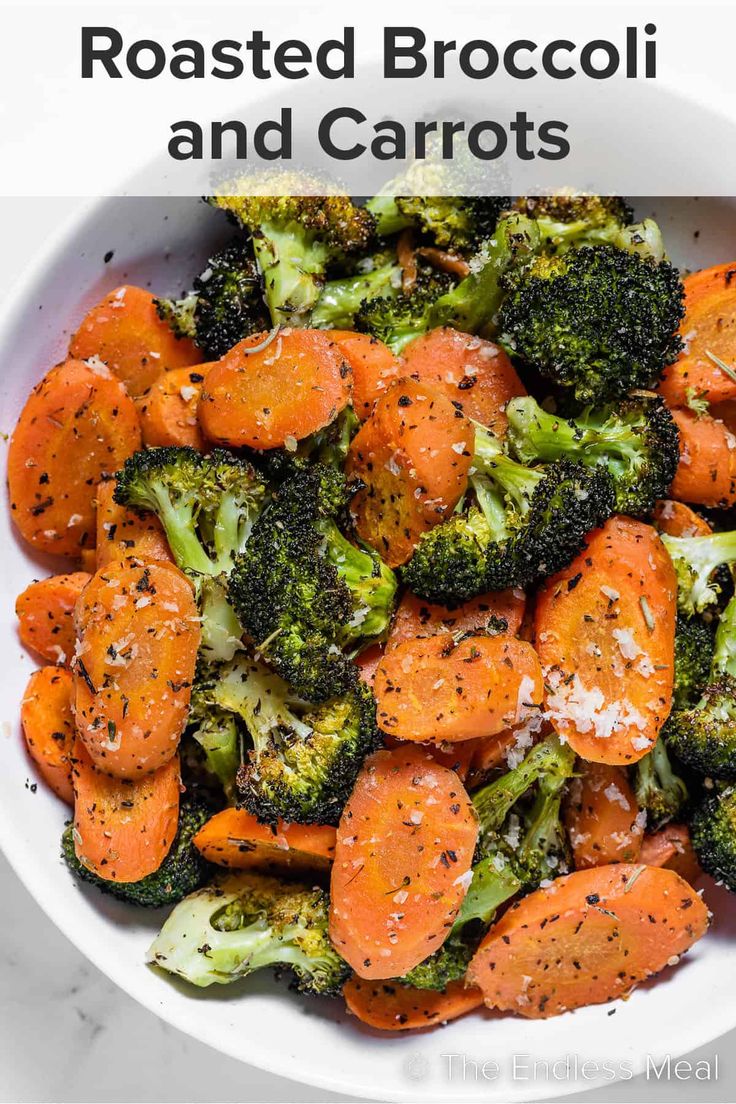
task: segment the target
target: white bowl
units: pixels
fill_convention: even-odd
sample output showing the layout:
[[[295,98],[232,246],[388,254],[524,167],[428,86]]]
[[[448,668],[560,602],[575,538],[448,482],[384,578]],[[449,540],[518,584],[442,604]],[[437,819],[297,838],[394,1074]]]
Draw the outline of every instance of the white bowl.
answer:
[[[58,563],[33,557],[17,538],[7,509],[0,510],[0,534],[4,545],[0,636],[0,844],[20,877],[54,922],[93,963],[129,994],[173,1025],[222,1052],[267,1070],[330,1090],[379,1099],[465,1101],[535,1099],[592,1087],[643,1069],[647,1056],[679,1055],[716,1037],[736,1025],[736,908],[732,899],[709,883],[705,894],[716,915],[712,930],[679,967],[637,991],[628,1002],[590,1008],[542,1022],[474,1013],[442,1029],[406,1036],[384,1037],[345,1017],[338,1002],[306,1001],[264,975],[218,991],[195,991],[176,984],[144,965],[144,953],[162,917],[128,908],[74,882],[58,858],[58,841],[68,810],[40,785],[35,793],[28,785],[35,778],[22,746],[17,713],[25,681],[34,663],[17,641],[13,610],[14,598],[31,578],[60,568]],[[14,301],[4,306],[0,358],[5,367],[0,396],[0,429],[10,431],[31,386],[64,354],[68,336],[84,312],[104,292],[125,281],[150,286],[163,294],[181,291],[226,230],[216,215],[195,199],[107,199],[94,202],[24,275]],[[736,200],[640,200],[638,210],[658,216],[674,261],[692,267],[736,258]],[[561,1064],[531,1080],[522,1075],[531,1058],[550,1061],[576,1057],[605,1064],[596,1075],[566,1075]],[[501,1066],[497,1079],[484,1078],[479,1067],[490,1060]]]

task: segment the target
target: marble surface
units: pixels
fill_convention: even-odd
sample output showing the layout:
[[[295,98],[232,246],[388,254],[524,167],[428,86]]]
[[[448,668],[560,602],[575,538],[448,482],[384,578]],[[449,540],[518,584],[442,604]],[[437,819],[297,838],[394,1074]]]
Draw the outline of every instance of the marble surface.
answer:
[[[345,1101],[353,1098],[331,1095],[261,1071],[220,1055],[165,1024],[116,988],[59,933],[26,891],[0,855],[0,1100],[2,1104],[58,1101],[65,1104],[190,1101],[288,1102]],[[578,1102],[685,1102],[736,1101],[736,1036],[734,1032],[696,1054],[690,1060],[720,1058],[720,1080],[709,1082],[680,1081],[654,1082],[638,1078],[600,1092],[587,1092],[568,1098]],[[0,201],[0,239],[3,243],[3,264],[0,270],[0,297],[25,259],[57,224],[74,210],[75,200],[45,200],[42,205],[25,201]],[[132,1056],[132,1060],[111,1062],[111,1054]]]

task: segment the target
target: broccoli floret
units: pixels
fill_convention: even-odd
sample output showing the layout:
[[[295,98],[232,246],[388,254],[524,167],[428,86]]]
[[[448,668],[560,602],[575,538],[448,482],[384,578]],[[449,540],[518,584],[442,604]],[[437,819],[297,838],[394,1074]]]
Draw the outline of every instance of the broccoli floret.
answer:
[[[675,653],[673,699],[673,711],[684,709],[695,702],[707,684],[709,677],[714,648],[714,635],[712,626],[699,617],[688,617],[678,612],[675,640]]]
[[[310,182],[302,178],[294,181],[284,174],[273,178],[236,181],[236,195],[217,195],[207,198],[212,205],[228,212],[251,237],[258,266],[263,278],[265,298],[274,324],[306,325],[322,290],[329,265],[338,262],[347,255],[364,252],[370,244],[374,233],[374,217],[365,209],[357,206],[345,195],[320,195],[320,184],[314,181],[314,195],[297,194],[311,191]]]
[[[193,838],[211,815],[207,806],[201,802],[184,800],[180,806],[178,829],[169,851],[159,868],[136,882],[116,882],[102,878],[82,864],[76,854],[73,822],[67,825],[62,835],[61,846],[62,857],[74,876],[125,902],[141,907],[154,908],[174,904],[201,886],[206,879],[209,867],[192,843]]]
[[[148,951],[148,961],[194,985],[202,987],[233,982],[267,966],[291,970],[298,990],[328,996],[338,995],[351,971],[331,945],[328,934],[328,896],[323,889],[288,883],[253,873],[242,873],[220,878],[212,885],[189,896],[174,909]]]
[[[244,337],[270,329],[271,324],[263,296],[261,277],[248,243],[237,239],[209,258],[205,271],[194,280],[191,293],[181,300],[157,299],[156,306],[160,317],[169,323],[176,334],[192,338],[208,360],[219,359]]]
[[[251,465],[223,450],[215,449],[207,457],[190,448],[164,447],[133,453],[118,474],[114,500],[121,505],[154,512],[160,518],[176,564],[193,579],[202,616],[202,648],[206,658],[224,660],[230,659],[240,645],[242,630],[223,588],[224,580],[231,570],[236,556],[244,549],[265,496],[265,487]]]
[[[408,292],[402,291],[390,297],[386,296],[364,300],[354,315],[354,326],[360,332],[368,333],[390,347],[396,354],[400,354],[406,345],[421,334],[433,328],[430,319],[437,303],[453,288],[454,282],[447,273],[421,272],[412,290]]]
[[[231,663],[220,668],[219,677],[210,690],[211,699],[219,708],[238,714],[245,724],[254,745],[237,777],[238,791],[245,806],[262,821],[274,822],[279,818],[300,823],[336,823],[366,755],[377,747],[380,738],[375,719],[375,702],[369,689],[357,679],[343,696],[319,705],[309,705],[295,695],[281,678],[263,664],[239,655]]]
[[[736,780],[736,598],[732,598],[720,618],[716,631],[708,680],[701,697],[694,706],[673,712],[667,721],[663,733],[668,745],[683,762],[699,774],[730,781]]]
[[[355,272],[326,281],[321,291],[319,299],[311,314],[310,325],[315,328],[334,329],[352,329],[357,312],[364,301],[395,297],[401,290],[402,272],[394,253],[385,252],[362,259]]]
[[[281,676],[309,701],[322,702],[346,692],[354,683],[357,671],[342,649],[355,650],[360,643],[382,635],[388,630],[397,585],[394,574],[375,553],[353,546],[341,534],[334,519],[347,503],[347,489],[343,474],[335,468],[318,464],[287,479],[254,525],[252,534],[229,579],[229,596],[241,620],[260,651]]]
[[[511,449],[521,461],[528,464],[537,461],[549,462],[565,458],[583,463],[590,467],[604,466],[612,477],[618,512],[634,515],[648,514],[654,507],[656,500],[665,495],[674,477],[679,461],[679,443],[677,426],[662,399],[653,395],[642,395],[599,409],[588,408],[575,420],[566,420],[546,411],[530,396],[513,399],[507,404],[506,411],[509,423],[508,438]]]
[[[683,290],[678,271],[667,262],[658,262],[609,246],[576,249],[560,255],[535,257],[524,269],[508,273],[504,281],[508,293],[498,314],[501,340],[511,353],[568,392],[581,404],[617,401],[633,388],[647,387],[678,354],[683,346],[677,330],[683,314]]]
[[[462,254],[477,249],[483,241],[492,236],[501,213],[509,207],[509,198],[500,196],[465,196],[453,195],[435,196],[402,195],[394,197],[377,196],[370,199],[365,206],[375,215],[377,232],[383,237],[411,227],[432,240],[438,247]]]
[[[606,470],[563,459],[544,467],[530,468],[505,456],[500,441],[476,423],[474,457],[468,482],[478,505],[448,519],[422,536],[403,574],[410,589],[424,600],[450,606],[458,605],[483,592],[514,586],[528,586],[568,565],[584,545],[585,535],[608,518],[614,509],[614,494],[610,476]]]
[[[623,198],[616,196],[602,196],[566,191],[561,191],[555,194],[544,196],[524,196],[517,199],[515,205],[516,209],[533,218],[562,224],[583,223],[590,227],[605,227],[612,221],[622,227],[630,225],[633,221],[633,209]]]
[[[678,605],[681,611],[690,616],[702,613],[718,603],[722,590],[722,577],[719,572],[719,567],[736,563],[736,530],[691,537],[677,537],[664,533],[659,534],[675,567],[678,584]]]
[[[736,787],[729,786],[707,795],[695,809],[690,820],[691,840],[698,859],[703,870],[722,883],[731,891],[736,893]]]
[[[188,734],[194,739],[201,750],[206,770],[217,780],[229,802],[234,803],[236,796],[236,778],[243,761],[242,737],[236,714],[215,705],[213,688],[219,677],[219,666],[207,671],[204,677],[197,681],[192,691],[188,722]]]
[[[670,761],[663,738],[660,737],[649,752],[635,766],[635,792],[639,807],[647,812],[647,821],[650,829],[655,829],[676,817],[688,800],[688,792],[686,784],[675,772]]]
[[[360,421],[351,405],[346,405],[329,425],[298,441],[296,448],[291,451],[284,448],[276,448],[252,453],[253,459],[269,480],[280,483],[297,471],[304,470],[315,464],[327,465],[343,471],[351,442],[360,427]]]
[[[516,209],[537,221],[542,243],[546,252],[562,252],[570,248],[606,244],[659,261],[666,257],[660,228],[654,220],[649,218],[633,225],[633,210],[621,197],[562,192],[552,196],[536,197],[523,197],[516,202]]]

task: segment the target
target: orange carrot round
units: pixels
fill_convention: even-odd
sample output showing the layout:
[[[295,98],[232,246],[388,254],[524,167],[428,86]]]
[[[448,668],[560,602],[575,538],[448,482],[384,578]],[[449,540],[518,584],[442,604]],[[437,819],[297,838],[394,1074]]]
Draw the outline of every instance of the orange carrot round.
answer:
[[[82,571],[92,575],[97,568],[97,550],[93,547],[88,547],[79,550],[79,554],[78,558]]]
[[[41,551],[73,556],[94,543],[94,487],[106,473],[113,474],[130,454],[141,447],[140,425],[135,407],[121,382],[103,365],[92,367],[78,360],[69,360],[50,370],[29,396],[11,438],[8,459],[8,477],[13,520],[26,541]]]
[[[130,509],[115,503],[114,496],[116,484],[114,480],[106,480],[99,484],[96,491],[96,570],[115,561],[133,557],[145,561],[150,560],[172,562],[171,552],[162,526],[155,514]]]
[[[33,672],[28,682],[21,705],[21,724],[27,749],[44,781],[59,798],[71,805],[73,801],[72,770],[71,758],[75,736],[75,727],[71,704],[72,686],[72,676],[67,668],[49,666]]]
[[[420,536],[447,517],[464,493],[473,452],[473,427],[437,388],[404,379],[395,385],[378,402],[372,415],[363,425],[351,444],[347,464],[348,476],[360,479],[363,487],[353,499],[352,507],[357,532],[364,541],[378,550],[389,565],[395,568],[409,559]]]
[[[423,382],[433,383],[441,387],[452,401],[458,404],[466,415],[489,427],[496,436],[503,436],[508,425],[504,407],[513,398],[523,396],[527,393],[505,352],[492,342],[449,328],[439,328],[417,338],[404,349],[404,374]]]
[[[375,403],[401,374],[401,363],[387,346],[376,338],[366,334],[334,330],[329,333],[330,338],[337,344],[352,369],[353,383],[353,406],[356,414],[362,421],[369,416]]]
[[[129,394],[134,397],[141,395],[163,371],[199,364],[202,359],[199,349],[187,338],[177,338],[168,324],[158,317],[154,298],[147,290],[131,285],[124,285],[112,291],[86,315],[70,342],[70,356],[83,360],[96,357],[105,363],[126,386]]]
[[[684,279],[685,297],[685,313],[680,329],[685,349],[676,362],[665,369],[658,388],[668,403],[675,405],[685,405],[689,397],[702,397],[711,404],[736,397],[736,263],[719,265],[692,273]]]
[[[227,808],[211,817],[194,838],[194,844],[208,861],[232,869],[282,870],[295,875],[328,871],[334,857],[336,834],[334,827],[323,825],[303,825],[281,822],[275,827],[260,822],[245,809]]]
[[[351,399],[351,372],[341,350],[326,331],[286,329],[265,345],[266,335],[254,335],[240,342],[219,361],[210,367],[199,405],[199,418],[205,437],[216,443],[228,446],[266,449],[295,447],[297,441],[328,425]]]
[[[522,590],[514,588],[478,596],[455,610],[428,603],[407,592],[402,599],[395,613],[386,645],[388,650],[406,640],[435,635],[442,632],[455,634],[482,631],[500,621],[506,621],[508,635],[516,635],[521,625],[525,607],[525,596]]]
[[[468,981],[482,989],[487,1006],[530,1018],[545,1018],[586,1005],[598,1004],[626,995],[639,983],[677,961],[708,929],[708,912],[704,903],[685,881],[671,870],[627,864],[618,864],[579,871],[557,879],[547,888],[539,889],[509,908],[485,937],[469,968]]]
[[[475,784],[484,780],[489,773],[502,767],[506,769],[509,755],[517,746],[518,734],[513,728],[507,728],[493,735],[472,742],[473,753],[468,774],[471,784]],[[546,733],[543,725],[538,734],[540,738]],[[525,745],[528,737],[525,733]]]
[[[677,583],[671,560],[654,528],[619,515],[588,536],[588,547],[563,571],[546,581],[539,593],[535,613],[536,646],[545,676],[547,713],[556,730],[582,758],[595,762],[622,765],[638,761],[650,749],[670,711],[672,699]]]
[[[370,982],[353,975],[344,986],[343,994],[348,1010],[362,1022],[375,1029],[394,1032],[414,1030],[443,1024],[483,1005],[481,990],[466,987],[463,981],[450,982],[444,992],[417,989],[394,982]]]
[[[639,859],[646,817],[640,810],[625,768],[595,763],[579,762],[575,777],[569,786],[565,801],[564,819],[573,853],[575,868],[580,869],[620,862],[633,863]]]
[[[421,742],[434,742],[464,740],[493,735],[540,709],[543,695],[542,671],[534,649],[527,643],[504,635],[467,637],[456,644],[445,633],[425,639],[407,640],[386,653],[376,673],[374,688],[377,702],[379,727],[400,739]]]
[[[190,583],[174,565],[130,559],[112,563],[98,571],[81,595],[75,617],[79,641],[74,664],[74,709],[78,730],[92,759],[99,768],[120,778],[132,778],[155,770],[174,756],[187,718],[200,635],[199,618]]]
[[[74,624],[74,608],[81,592],[92,576],[84,571],[54,576],[33,582],[17,597],[15,610],[19,623],[19,635],[23,644],[51,663],[63,666],[71,662],[76,642],[76,632]]]
[[[354,661],[358,669],[359,677],[370,686],[373,686],[376,671],[384,653],[384,644],[380,642],[376,642],[365,649],[356,657]]]
[[[178,446],[189,447],[202,451],[205,446],[198,419],[198,407],[204,381],[211,363],[191,367],[179,368],[159,375],[137,400],[144,444],[148,447]]]
[[[675,408],[671,412],[680,433],[680,460],[671,488],[671,497],[706,506],[717,507],[731,506],[736,502],[736,438],[722,422],[706,415],[697,416],[693,411]]]
[[[466,893],[478,831],[472,804],[455,772],[439,765],[417,747],[376,752],[366,760],[339,823],[331,883],[330,936],[334,946],[362,978],[386,978],[402,976],[438,948],[446,938]]]
[[[117,779],[97,769],[90,758],[82,741],[77,739],[74,746],[72,775],[74,788],[74,837],[76,854],[82,864],[104,879],[117,882],[135,882],[158,869],[169,851],[177,832],[180,794],[180,773],[178,757],[174,757],[154,772],[134,779]]]
[[[678,501],[667,499],[657,501],[653,515],[654,522],[660,531],[672,536],[684,537],[708,535],[713,531],[707,521],[687,505]]]
[[[644,837],[639,858],[640,862],[646,865],[665,868],[673,870],[692,885],[702,876],[702,870],[694,850],[688,827],[683,824],[667,824],[656,832]]]

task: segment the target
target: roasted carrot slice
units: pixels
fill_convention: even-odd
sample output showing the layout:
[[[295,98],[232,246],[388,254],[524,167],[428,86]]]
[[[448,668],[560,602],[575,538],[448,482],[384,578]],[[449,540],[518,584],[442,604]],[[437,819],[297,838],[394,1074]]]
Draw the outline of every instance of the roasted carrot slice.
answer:
[[[657,832],[644,837],[639,858],[640,862],[646,865],[665,868],[673,870],[692,885],[701,877],[702,871],[693,847],[689,831],[685,824],[667,824]]]
[[[117,779],[96,769],[80,738],[75,741],[72,773],[74,789],[74,834],[76,854],[82,864],[101,877],[115,882],[135,882],[158,869],[169,850],[177,832],[180,794],[180,774],[178,757],[172,758],[155,772],[132,779]]]
[[[137,400],[144,444],[149,447],[177,446],[194,448],[201,451],[205,446],[198,419],[198,406],[204,381],[211,363],[189,367],[179,368],[159,375]]]
[[[253,335],[238,344],[210,368],[199,405],[200,424],[207,439],[222,445],[263,449],[296,447],[296,442],[329,424],[348,403],[351,395],[351,370],[339,346],[331,340],[328,332],[313,330],[284,330],[266,345],[264,335]]]
[[[97,568],[97,553],[96,548],[92,547],[79,549],[79,560],[81,568],[85,573],[93,574]]]
[[[72,769],[71,759],[75,735],[75,727],[71,704],[72,686],[72,676],[67,668],[49,666],[33,672],[27,685],[21,706],[21,723],[27,750],[36,765],[41,776],[56,795],[69,804],[73,804]]]
[[[115,480],[106,480],[98,485],[96,493],[97,518],[96,541],[96,570],[115,561],[132,557],[145,561],[150,560],[172,562],[171,552],[163,529],[157,517],[150,513],[143,513],[121,506],[114,501]]]
[[[194,344],[187,338],[178,339],[166,322],[159,318],[153,296],[147,290],[131,285],[124,285],[112,291],[86,315],[70,343],[70,356],[83,360],[96,357],[105,363],[126,386],[129,394],[134,397],[141,395],[163,371],[200,364],[202,356]]]
[[[130,559],[114,562],[99,570],[80,596],[75,617],[79,642],[74,663],[74,705],[77,728],[96,766],[120,778],[132,778],[155,770],[174,756],[187,718],[200,635],[199,618],[190,582],[174,565]]]
[[[408,560],[420,536],[447,517],[459,500],[465,489],[473,451],[473,427],[437,388],[406,379],[395,384],[378,402],[372,415],[363,425],[351,444],[347,464],[347,475],[360,479],[363,487],[353,499],[352,506],[357,531],[363,540],[378,550],[391,567],[399,566]]]
[[[654,528],[619,515],[588,537],[588,547],[563,571],[545,582],[538,595],[535,616],[536,646],[545,676],[547,713],[556,730],[583,759],[620,766],[637,761],[650,749],[669,713],[672,699],[677,584],[672,562]]]
[[[521,625],[525,607],[525,595],[521,589],[515,588],[481,595],[454,610],[425,602],[409,592],[404,595],[395,613],[386,646],[388,650],[406,640],[435,635],[442,632],[457,634],[482,631],[488,628],[496,632],[500,627],[499,622],[505,622],[508,635],[516,635]]]
[[[443,1024],[483,1005],[483,998],[479,989],[466,987],[463,981],[450,982],[444,992],[416,989],[393,982],[370,982],[353,975],[344,986],[343,994],[348,1010],[362,1022],[375,1029],[386,1031],[409,1031]]]
[[[685,881],[671,870],[627,864],[617,864],[580,871],[557,879],[547,888],[537,890],[509,908],[485,937],[469,968],[468,981],[482,989],[487,1006],[531,1018],[544,1018],[585,1005],[599,1004],[626,995],[639,983],[677,961],[708,929],[708,912],[704,903]]]
[[[142,447],[138,414],[122,383],[103,365],[91,366],[78,360],[69,360],[52,369],[33,390],[23,409],[11,439],[8,458],[8,476],[13,520],[25,539],[41,551],[73,556],[94,543],[94,488],[104,475],[114,473],[131,453]]]
[[[603,764],[580,762],[565,799],[564,818],[574,858],[575,868],[580,869],[620,862],[629,863],[636,862],[640,857],[646,814],[641,812],[625,768]]]
[[[245,809],[227,808],[216,814],[203,826],[194,838],[194,844],[208,861],[232,869],[282,870],[298,875],[328,871],[334,857],[336,834],[335,828],[324,825],[303,825],[281,822],[276,826],[263,824]]]
[[[483,741],[477,740],[468,740],[451,743],[430,744],[426,743],[421,745],[422,749],[437,763],[455,772],[460,780],[464,782],[468,775],[473,757],[477,747]],[[399,740],[385,733],[383,743],[384,747],[390,750],[411,747],[417,745],[406,741]]]
[[[722,264],[689,274],[683,281],[685,290],[685,314],[680,329],[685,349],[676,362],[665,369],[658,388],[669,404],[684,405],[691,397],[704,399],[711,404],[736,397],[736,264]]]
[[[496,436],[503,436],[508,425],[504,407],[513,398],[523,396],[527,393],[505,352],[492,342],[449,328],[434,329],[411,342],[404,350],[404,375],[441,386],[451,400],[459,405],[466,415],[489,427]]]
[[[706,415],[697,415],[693,411],[675,408],[671,412],[680,432],[680,460],[671,488],[671,497],[706,506],[717,507],[731,506],[736,502],[736,438],[722,422]]]
[[[50,577],[33,582],[17,597],[15,610],[19,623],[19,634],[22,642],[48,662],[63,666],[69,664],[74,653],[76,641],[76,632],[74,624],[74,608],[82,590],[92,576],[84,571]]]
[[[352,369],[353,383],[353,406],[358,417],[363,420],[369,416],[376,402],[402,373],[401,363],[384,343],[369,335],[345,331],[333,330],[328,334],[338,346]]]
[[[660,531],[672,536],[697,536],[708,535],[713,531],[708,522],[686,504],[673,500],[667,499],[657,501],[653,515],[653,520]]]
[[[371,645],[359,654],[354,661],[358,669],[360,678],[372,687],[374,682],[376,671],[384,653],[384,645],[379,642]]]
[[[379,728],[403,740],[432,742],[464,740],[493,735],[539,711],[543,695],[542,671],[534,649],[527,643],[504,635],[467,637],[456,644],[446,633],[429,638],[404,641],[386,653],[376,673],[374,688],[377,702]]]
[[[445,940],[466,893],[478,831],[472,804],[456,774],[439,764],[415,747],[376,752],[366,760],[340,821],[331,881],[330,938],[339,952],[362,978],[387,978],[401,976],[437,949]]]

